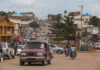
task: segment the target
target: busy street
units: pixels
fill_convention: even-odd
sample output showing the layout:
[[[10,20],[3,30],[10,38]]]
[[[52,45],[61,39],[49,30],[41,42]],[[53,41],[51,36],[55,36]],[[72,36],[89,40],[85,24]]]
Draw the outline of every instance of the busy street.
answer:
[[[98,0],[0,0],[0,70],[100,70],[100,1]]]
[[[54,60],[53,58],[51,65],[43,66],[40,64],[36,64],[28,65],[27,62],[24,66],[20,66],[19,59],[18,55],[15,59],[8,59],[6,60],[2,63],[0,63],[0,70],[100,70],[100,53],[78,53],[78,57],[74,60],[73,60],[69,57],[67,57],[63,54],[57,54],[59,55],[55,54],[54,56]]]

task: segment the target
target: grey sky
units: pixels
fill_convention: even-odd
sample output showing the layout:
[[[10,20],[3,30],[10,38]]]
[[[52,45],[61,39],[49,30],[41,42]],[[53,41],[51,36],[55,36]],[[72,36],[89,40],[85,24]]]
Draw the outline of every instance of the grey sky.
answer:
[[[0,0],[0,10],[8,11],[12,11],[23,12],[33,11],[36,15],[37,16],[40,18],[46,18],[47,14],[56,14],[63,13],[64,10],[67,10],[68,12],[75,11],[80,11],[80,8],[77,6],[82,4],[83,6],[84,4],[84,12],[88,12],[93,15],[98,15],[99,17],[100,13],[99,14],[100,10],[99,8],[100,6],[100,0]]]

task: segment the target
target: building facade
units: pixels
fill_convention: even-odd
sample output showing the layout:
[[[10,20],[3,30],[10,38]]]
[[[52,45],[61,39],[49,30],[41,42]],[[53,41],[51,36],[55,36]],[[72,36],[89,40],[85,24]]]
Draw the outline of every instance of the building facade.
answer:
[[[11,38],[15,36],[15,24],[11,22],[10,23],[8,19],[4,19],[0,21],[0,42],[8,42]]]

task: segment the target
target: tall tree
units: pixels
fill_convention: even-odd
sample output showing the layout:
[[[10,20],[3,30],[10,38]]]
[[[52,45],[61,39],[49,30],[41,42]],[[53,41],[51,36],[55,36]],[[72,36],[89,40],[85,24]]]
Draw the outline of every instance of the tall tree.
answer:
[[[0,16],[7,16],[7,13],[3,11],[0,11]]]
[[[100,27],[100,19],[95,16],[94,16],[91,18],[89,23],[94,26]]]
[[[75,33],[77,29],[78,29],[76,24],[74,24],[73,17],[69,16],[65,16],[63,20],[63,22],[59,21],[55,22],[57,23],[52,24],[52,26],[50,27],[52,27],[51,31],[54,37],[52,37],[54,41],[55,39],[56,41],[67,40],[75,40]]]
[[[73,17],[68,15],[69,16],[65,16],[64,20],[63,18],[64,22],[64,27],[65,39],[68,40],[75,40],[75,33],[77,29],[78,29],[76,23],[75,25],[73,20],[74,18]]]

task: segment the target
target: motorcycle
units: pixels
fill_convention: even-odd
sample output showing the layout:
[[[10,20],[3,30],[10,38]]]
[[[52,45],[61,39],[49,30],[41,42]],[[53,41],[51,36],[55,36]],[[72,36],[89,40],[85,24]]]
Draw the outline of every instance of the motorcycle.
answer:
[[[70,53],[70,57],[74,60],[77,56],[77,54],[75,50],[74,52],[72,52]]]
[[[66,48],[65,53],[66,57],[67,56],[69,55],[69,51],[68,48]]]

